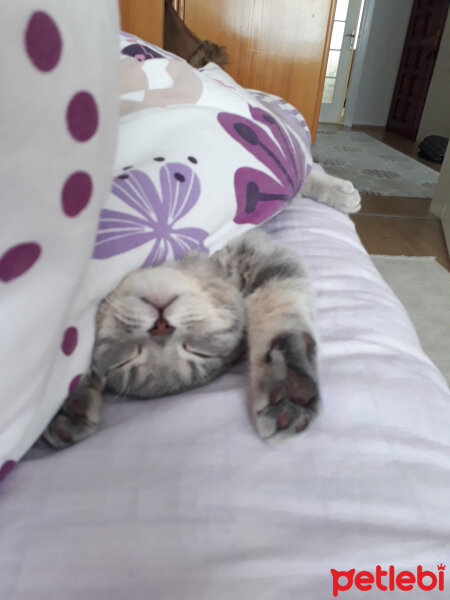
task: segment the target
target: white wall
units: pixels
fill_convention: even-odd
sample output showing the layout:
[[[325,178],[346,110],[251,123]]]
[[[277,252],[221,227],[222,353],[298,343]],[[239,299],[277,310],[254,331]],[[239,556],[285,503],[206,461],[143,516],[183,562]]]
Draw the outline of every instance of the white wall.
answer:
[[[436,216],[441,217],[445,207],[450,206],[450,151],[447,151],[441,168],[439,178],[435,188],[433,198],[430,209]]]
[[[388,116],[409,21],[413,0],[365,0],[369,3],[374,3],[372,18],[363,67],[362,73],[357,92],[353,122],[356,125],[386,126]]]
[[[450,253],[450,150],[447,150],[441,169],[439,179],[434,194],[430,209],[436,215],[441,218],[442,223],[445,236],[449,253]]]
[[[419,128],[417,139],[420,141],[428,135],[440,135],[446,137],[450,137],[450,14],[448,15],[440,45],[421,121]]]

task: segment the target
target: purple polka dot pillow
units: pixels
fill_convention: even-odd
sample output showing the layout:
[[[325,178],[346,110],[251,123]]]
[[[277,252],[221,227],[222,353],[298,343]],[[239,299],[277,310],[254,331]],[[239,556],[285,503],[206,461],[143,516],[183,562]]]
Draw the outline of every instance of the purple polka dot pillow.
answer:
[[[77,378],[72,359],[78,353],[88,356],[90,340],[84,340],[81,333],[96,310],[89,305],[89,295],[79,296],[83,278],[92,253],[98,217],[109,191],[116,145],[118,114],[117,81],[118,17],[116,4],[107,0],[64,2],[53,0],[21,0],[7,4],[9,8],[2,11],[2,34],[0,40],[1,93],[0,98],[0,178],[1,192],[0,215],[0,317],[1,321],[0,354],[2,393],[0,401],[0,474],[5,472],[31,445],[57,408],[57,404]]]

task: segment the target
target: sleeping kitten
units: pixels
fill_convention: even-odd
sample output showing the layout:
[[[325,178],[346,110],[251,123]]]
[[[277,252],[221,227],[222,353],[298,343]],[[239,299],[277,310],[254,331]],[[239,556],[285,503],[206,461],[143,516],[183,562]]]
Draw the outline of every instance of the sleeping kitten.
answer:
[[[61,448],[92,435],[98,429],[102,399],[101,393],[106,388],[117,393],[146,398],[178,393],[205,384],[225,372],[246,350],[249,358],[253,418],[259,435],[266,441],[275,442],[305,430],[317,413],[319,405],[319,390],[317,376],[317,337],[315,329],[314,294],[305,269],[297,253],[275,242],[263,231],[253,230],[236,239],[211,257],[192,251],[179,261],[131,272],[101,303],[97,315],[96,339],[90,367],[74,391],[67,399],[44,433],[44,440],[54,447]],[[303,194],[346,212],[356,212],[360,205],[359,194],[350,183],[313,170],[302,190]]]

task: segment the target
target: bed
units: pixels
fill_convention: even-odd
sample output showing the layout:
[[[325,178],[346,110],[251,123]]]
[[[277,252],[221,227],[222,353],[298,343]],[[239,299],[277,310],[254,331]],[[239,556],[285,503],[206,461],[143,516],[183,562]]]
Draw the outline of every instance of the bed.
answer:
[[[251,598],[269,600],[294,598],[313,599],[331,597],[332,581],[330,570],[374,570],[377,564],[412,570],[419,564],[434,571],[450,552],[450,520],[447,512],[450,490],[450,395],[443,377],[424,354],[406,312],[370,262],[348,217],[304,198],[270,220],[265,227],[276,238],[300,251],[306,261],[318,295],[318,321],[322,344],[321,372],[323,412],[308,432],[275,448],[267,446],[256,437],[247,413],[247,382],[244,364],[204,388],[170,398],[148,401],[112,401],[106,408],[100,433],[82,444],[58,453],[35,448],[4,482],[0,502],[0,597],[16,600],[157,598],[161,600]],[[355,589],[345,597],[358,597]]]
[[[321,339],[320,375],[323,403],[321,414],[307,432],[276,447],[267,446],[256,436],[248,412],[248,384],[245,364],[238,364],[231,372],[203,388],[168,398],[143,401],[108,398],[99,433],[82,443],[58,453],[36,445],[3,481],[0,490],[0,598],[11,600],[113,600],[154,598],[160,600],[226,600],[236,598],[265,600],[359,598],[368,581],[344,575],[339,584],[332,570],[375,573],[376,567],[416,573],[418,566],[432,573],[426,582],[440,598],[437,580],[444,582],[443,566],[450,554],[450,393],[445,379],[424,353],[405,310],[378,273],[361,244],[350,217],[306,198],[297,198],[261,226],[271,235],[303,255],[317,293],[319,334]],[[402,597],[402,580],[393,580],[391,597]],[[416,583],[411,597],[420,597]],[[380,598],[378,587],[369,597]]]

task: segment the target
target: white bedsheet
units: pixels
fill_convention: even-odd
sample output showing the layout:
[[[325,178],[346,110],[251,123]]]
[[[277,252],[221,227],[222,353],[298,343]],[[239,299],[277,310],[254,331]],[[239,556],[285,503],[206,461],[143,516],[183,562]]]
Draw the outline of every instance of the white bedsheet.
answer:
[[[11,600],[232,600],[325,600],[333,597],[330,569],[375,571],[376,564],[415,571],[417,564],[436,573],[436,565],[450,559],[450,394],[443,377],[424,354],[405,311],[378,274],[361,245],[349,217],[305,199],[287,208],[265,227],[303,253],[318,294],[318,319],[322,343],[321,372],[323,410],[309,431],[275,448],[266,446],[254,433],[247,412],[247,383],[244,365],[202,389],[162,400],[119,402],[106,408],[101,431],[92,438],[63,452],[51,453],[35,450],[4,480],[0,489],[0,599]],[[338,598],[404,598],[402,591],[362,593],[353,587]],[[407,598],[447,597],[445,593],[414,590]]]

